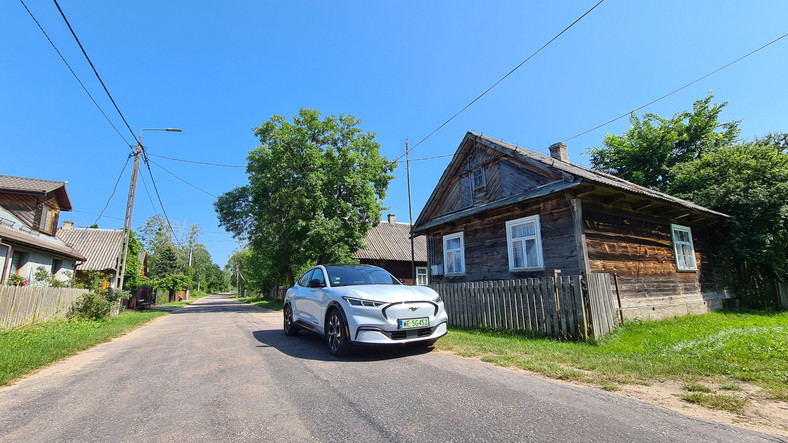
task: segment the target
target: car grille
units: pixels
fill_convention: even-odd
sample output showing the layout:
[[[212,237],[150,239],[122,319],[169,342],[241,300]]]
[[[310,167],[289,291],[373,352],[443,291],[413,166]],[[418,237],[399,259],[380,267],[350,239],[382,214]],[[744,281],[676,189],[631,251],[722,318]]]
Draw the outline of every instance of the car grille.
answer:
[[[392,340],[400,340],[425,337],[431,336],[435,328],[422,328],[420,329],[395,331],[387,333]]]

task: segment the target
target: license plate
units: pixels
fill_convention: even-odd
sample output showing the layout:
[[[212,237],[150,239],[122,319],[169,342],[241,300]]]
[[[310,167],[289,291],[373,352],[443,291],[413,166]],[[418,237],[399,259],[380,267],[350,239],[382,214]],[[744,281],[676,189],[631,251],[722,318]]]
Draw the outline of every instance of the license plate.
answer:
[[[401,329],[410,328],[425,327],[429,327],[429,319],[426,317],[422,318],[404,319],[398,320],[398,328]]]

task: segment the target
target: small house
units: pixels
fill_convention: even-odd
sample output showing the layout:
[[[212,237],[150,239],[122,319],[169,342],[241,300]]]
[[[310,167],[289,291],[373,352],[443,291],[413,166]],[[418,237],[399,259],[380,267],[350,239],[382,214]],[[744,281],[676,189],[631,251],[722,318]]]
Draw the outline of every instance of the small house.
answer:
[[[551,145],[550,156],[528,150],[473,132],[468,131],[414,224],[414,234],[425,236],[431,282],[463,282],[606,273],[611,275],[622,315],[629,318],[659,318],[719,309],[725,299],[733,297],[724,263],[715,252],[723,234],[720,229],[727,215],[569,162],[565,143]]]
[[[387,221],[382,221],[369,231],[364,240],[365,246],[355,252],[353,257],[361,263],[380,266],[409,285],[413,285],[413,273],[410,235],[411,227],[409,223],[396,222],[396,214],[388,214]],[[424,237],[416,237],[413,243],[413,257],[415,257],[415,272],[417,285],[426,285],[428,281],[426,242]]]
[[[109,288],[115,280],[124,238],[122,229],[74,228],[72,221],[65,221],[57,233],[57,237],[72,247],[86,257],[85,261],[78,264],[76,268],[76,277],[79,279],[84,277],[86,271],[97,271],[101,274],[104,289]]]
[[[36,281],[37,272],[42,269],[52,278],[65,282],[73,274],[78,263],[86,259],[83,255],[58,238],[56,234],[60,212],[71,211],[72,207],[66,188],[66,182],[0,175],[0,284],[5,284],[14,279],[19,279],[20,284],[47,284],[48,282]]]

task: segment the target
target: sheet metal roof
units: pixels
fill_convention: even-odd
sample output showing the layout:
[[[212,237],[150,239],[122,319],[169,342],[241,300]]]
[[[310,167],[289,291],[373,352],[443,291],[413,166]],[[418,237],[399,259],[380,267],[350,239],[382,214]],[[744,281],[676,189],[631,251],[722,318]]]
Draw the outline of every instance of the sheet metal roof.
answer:
[[[123,245],[123,230],[80,228],[60,228],[57,233],[57,237],[71,246],[86,257],[86,261],[77,266],[77,270],[102,270],[115,269],[117,265],[117,260]]]
[[[366,247],[355,252],[354,257],[358,259],[410,261],[411,257],[410,236],[410,224],[384,221],[382,221],[368,233],[364,240]],[[416,237],[414,243],[415,261],[427,262],[426,237]]]
[[[58,200],[58,204],[61,210],[68,211],[72,211],[72,206],[66,190],[66,186],[67,182],[38,179],[0,175],[0,192],[6,191],[14,193],[28,193],[45,195],[54,192]]]
[[[37,232],[29,228],[11,213],[0,207],[0,241],[8,243],[17,244],[31,248],[38,249],[77,260],[85,260],[84,256],[61,240],[53,236]]]

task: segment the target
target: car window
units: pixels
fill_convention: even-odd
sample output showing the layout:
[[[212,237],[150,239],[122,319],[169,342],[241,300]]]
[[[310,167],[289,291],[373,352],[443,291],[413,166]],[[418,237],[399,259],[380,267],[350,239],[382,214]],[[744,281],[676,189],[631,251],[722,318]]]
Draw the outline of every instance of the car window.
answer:
[[[298,285],[301,286],[306,286],[308,282],[310,277],[314,270],[312,269],[311,269],[305,273],[298,281]]]
[[[394,277],[382,268],[368,267],[339,266],[337,267],[327,267],[327,269],[331,286],[347,286],[358,285],[381,284],[389,285],[400,284]]]
[[[325,278],[323,273],[321,269],[318,268],[314,270],[314,272],[308,281],[308,282],[312,280],[316,280],[321,283],[325,285]]]

